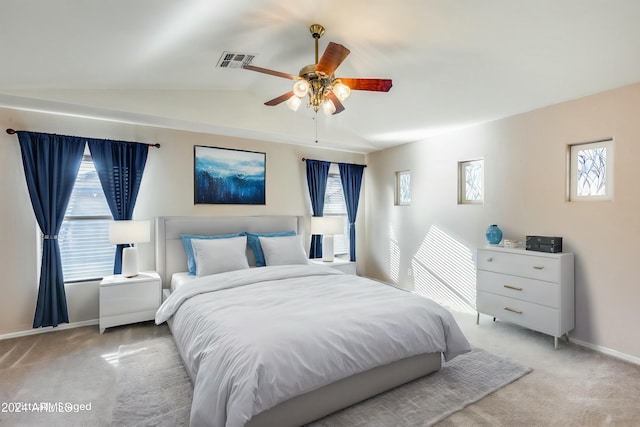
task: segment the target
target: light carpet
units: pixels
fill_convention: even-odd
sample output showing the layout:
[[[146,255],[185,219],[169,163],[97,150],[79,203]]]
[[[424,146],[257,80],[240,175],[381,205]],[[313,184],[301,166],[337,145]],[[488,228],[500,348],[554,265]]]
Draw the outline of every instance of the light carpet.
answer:
[[[504,357],[477,348],[444,364],[440,371],[384,393],[321,419],[309,425],[315,427],[336,427],[346,426],[388,427],[430,426],[441,420],[529,373],[531,369],[518,364]],[[135,345],[121,346],[118,355],[118,368],[112,426],[175,426],[188,425],[192,394],[192,386],[171,337],[161,337]]]
[[[164,336],[137,344],[120,346],[118,354],[115,401],[111,426],[188,426],[192,396],[192,385],[171,336]]]

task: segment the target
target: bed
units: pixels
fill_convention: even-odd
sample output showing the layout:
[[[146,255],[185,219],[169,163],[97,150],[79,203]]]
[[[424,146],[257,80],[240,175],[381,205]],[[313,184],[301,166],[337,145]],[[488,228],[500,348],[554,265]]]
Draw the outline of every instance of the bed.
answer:
[[[156,221],[156,267],[163,281],[163,287],[173,290],[156,314],[156,323],[167,322],[195,389],[190,424],[218,426],[299,426],[439,369],[443,357],[448,360],[471,349],[470,345],[449,312],[432,301],[376,281],[344,273],[325,266],[300,263],[277,262],[271,244],[295,241],[295,237],[261,237],[268,260],[266,267],[244,268],[185,278],[187,259],[181,234],[235,236],[222,243],[211,243],[212,247],[240,239],[235,233],[258,233],[263,234],[293,232],[304,237],[304,217],[266,216],[262,217],[159,217]],[[256,265],[256,256],[246,243],[243,249],[249,267]]]

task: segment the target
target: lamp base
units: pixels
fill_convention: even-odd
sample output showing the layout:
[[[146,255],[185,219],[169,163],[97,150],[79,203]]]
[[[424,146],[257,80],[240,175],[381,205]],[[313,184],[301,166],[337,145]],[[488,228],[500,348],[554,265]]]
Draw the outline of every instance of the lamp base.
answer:
[[[333,235],[323,235],[323,246],[322,248],[323,256],[322,260],[325,262],[334,262],[334,239]]]
[[[123,249],[122,262],[122,276],[129,278],[137,276],[138,274],[137,248],[133,247],[128,247]]]

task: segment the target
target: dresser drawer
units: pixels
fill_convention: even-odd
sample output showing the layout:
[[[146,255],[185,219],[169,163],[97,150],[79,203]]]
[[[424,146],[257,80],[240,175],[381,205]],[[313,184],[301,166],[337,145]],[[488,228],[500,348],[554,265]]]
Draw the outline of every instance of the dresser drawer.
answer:
[[[551,282],[560,282],[560,264],[557,258],[538,256],[526,254],[509,253],[487,250],[478,250],[477,268],[480,270],[490,271]]]
[[[477,291],[477,309],[478,311],[508,322],[514,323],[532,329],[555,336],[561,336],[564,331],[560,331],[560,315],[559,310],[552,308],[515,299],[482,291]]]
[[[503,274],[488,271],[480,270],[477,273],[477,291],[484,291],[525,301],[543,305],[554,308],[560,308],[560,293],[559,284],[550,282]]]
[[[101,286],[100,291],[100,317],[109,316],[153,310],[157,310],[161,301],[161,287],[159,281],[154,280],[142,282],[125,284],[114,286]]]

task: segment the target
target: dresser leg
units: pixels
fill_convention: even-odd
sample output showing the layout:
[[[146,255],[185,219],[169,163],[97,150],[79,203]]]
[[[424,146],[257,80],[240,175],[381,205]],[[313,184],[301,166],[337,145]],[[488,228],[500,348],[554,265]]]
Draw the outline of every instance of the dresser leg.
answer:
[[[476,324],[479,325],[479,320],[480,314],[478,311],[477,315]]]
[[[557,350],[558,348],[558,337],[555,337],[554,335],[554,349]]]

